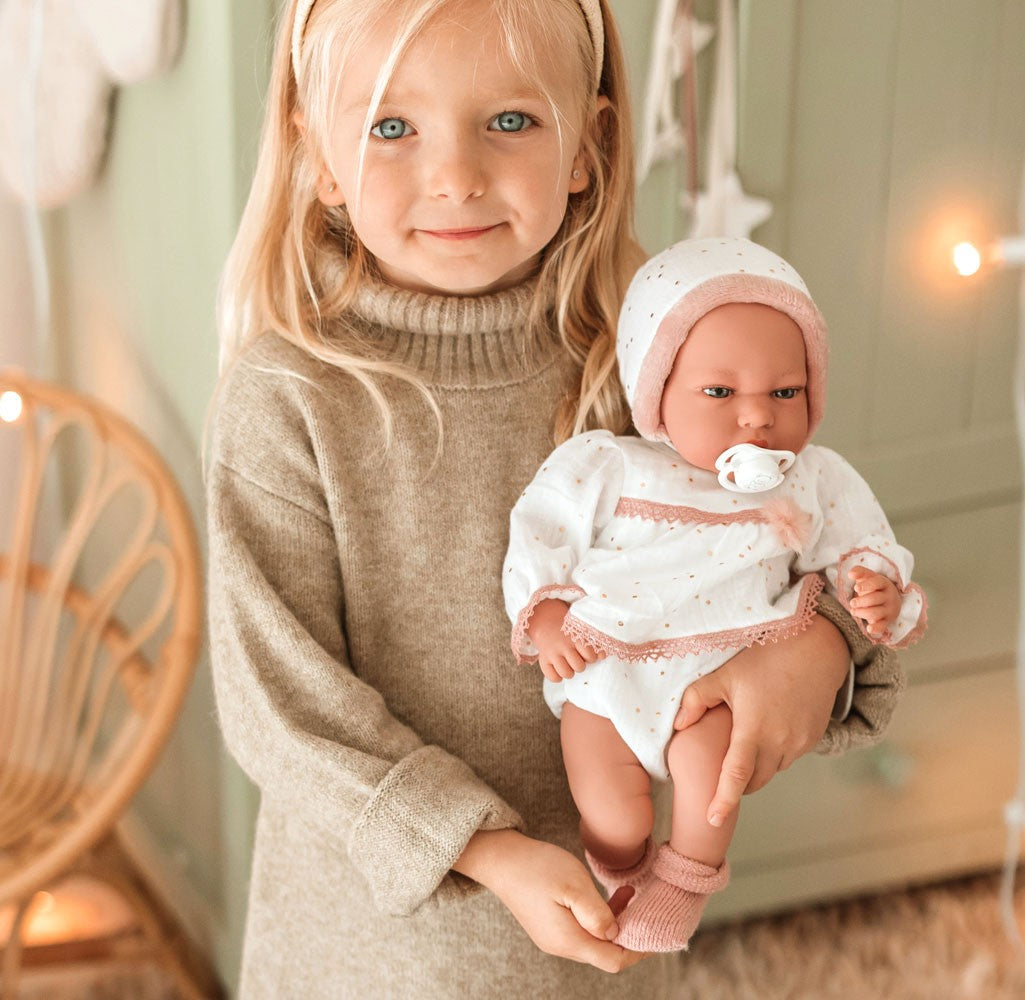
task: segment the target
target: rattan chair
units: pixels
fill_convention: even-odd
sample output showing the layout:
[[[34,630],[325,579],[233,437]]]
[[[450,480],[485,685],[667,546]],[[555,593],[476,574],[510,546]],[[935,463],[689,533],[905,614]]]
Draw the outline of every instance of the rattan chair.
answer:
[[[77,940],[74,960],[144,955],[171,974],[181,995],[190,999],[222,996],[208,965],[131,864],[116,835],[115,824],[152,769],[175,724],[195,666],[201,631],[201,569],[191,516],[174,479],[158,453],[130,424],[96,401],[10,370],[0,370],[0,459],[7,468],[0,467],[0,481],[14,513],[0,533],[0,909],[7,907],[10,932],[3,950],[2,1000],[16,997],[21,970],[46,958],[62,959],[60,947],[33,948],[23,938],[35,899],[68,874],[85,872],[115,887],[135,912],[136,927],[90,949]]]

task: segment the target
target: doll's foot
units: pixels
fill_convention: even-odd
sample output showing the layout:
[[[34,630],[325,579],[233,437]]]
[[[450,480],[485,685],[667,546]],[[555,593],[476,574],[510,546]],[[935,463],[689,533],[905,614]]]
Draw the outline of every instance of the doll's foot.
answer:
[[[719,869],[685,857],[664,843],[657,851],[648,881],[618,918],[620,932],[614,942],[630,950],[641,952],[670,952],[685,949],[698,924],[709,895],[725,887],[729,879],[729,865],[725,860]]]
[[[612,869],[596,859],[590,852],[585,851],[585,858],[593,875],[605,891],[608,899],[620,888],[627,885],[633,888],[636,895],[649,880],[657,852],[653,840],[649,837],[644,846],[644,854],[636,864],[626,869]]]

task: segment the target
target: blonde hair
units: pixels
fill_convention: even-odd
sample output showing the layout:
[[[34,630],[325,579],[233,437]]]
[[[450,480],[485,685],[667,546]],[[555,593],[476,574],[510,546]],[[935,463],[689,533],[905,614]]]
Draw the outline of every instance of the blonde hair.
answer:
[[[296,0],[287,0],[279,26],[257,165],[249,197],[221,279],[218,307],[222,374],[256,336],[270,330],[317,358],[350,374],[369,392],[382,416],[386,440],[392,437],[392,414],[378,381],[382,375],[400,378],[418,388],[440,422],[440,411],[429,390],[413,372],[396,363],[377,359],[347,315],[362,280],[377,273],[374,259],[357,238],[345,209],[325,206],[317,198],[318,161],[327,163],[327,141],[337,85],[349,56],[383,17],[399,16],[393,51],[379,74],[376,95],[382,95],[395,64],[413,38],[436,14],[464,0],[317,0],[305,30],[298,81],[292,66],[292,33]],[[585,191],[571,196],[563,223],[543,255],[529,326],[533,338],[548,336],[552,324],[580,374],[558,410],[553,435],[558,442],[584,429],[603,427],[622,433],[630,422],[615,367],[615,328],[628,281],[643,256],[633,236],[632,203],[633,184],[632,139],[622,46],[606,5],[602,2],[606,48],[600,92],[608,97],[612,107],[595,118],[589,110],[581,141],[592,179]],[[581,107],[592,107],[594,51],[576,0],[492,0],[493,13],[504,32],[511,57],[520,69],[538,76],[539,44],[564,46],[570,10],[581,63],[578,82]],[[324,281],[320,275],[325,254],[340,261],[340,280]],[[305,139],[294,117],[303,114],[308,134]]]

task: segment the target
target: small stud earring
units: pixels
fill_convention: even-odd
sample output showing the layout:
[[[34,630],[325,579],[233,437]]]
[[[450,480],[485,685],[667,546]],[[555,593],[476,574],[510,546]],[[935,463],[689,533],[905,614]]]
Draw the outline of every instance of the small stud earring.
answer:
[[[333,182],[332,182],[329,187],[328,189],[328,193],[334,193],[337,188],[337,184]]]
[[[574,169],[571,175],[573,179],[579,179],[581,173],[579,169]]]

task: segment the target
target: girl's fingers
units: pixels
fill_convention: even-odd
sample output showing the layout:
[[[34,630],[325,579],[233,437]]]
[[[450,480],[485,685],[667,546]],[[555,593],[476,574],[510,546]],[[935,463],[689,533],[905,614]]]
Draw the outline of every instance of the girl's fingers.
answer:
[[[595,891],[585,894],[574,894],[568,897],[565,902],[579,925],[592,936],[602,941],[610,941],[618,935],[619,929],[616,919],[608,905]]]

